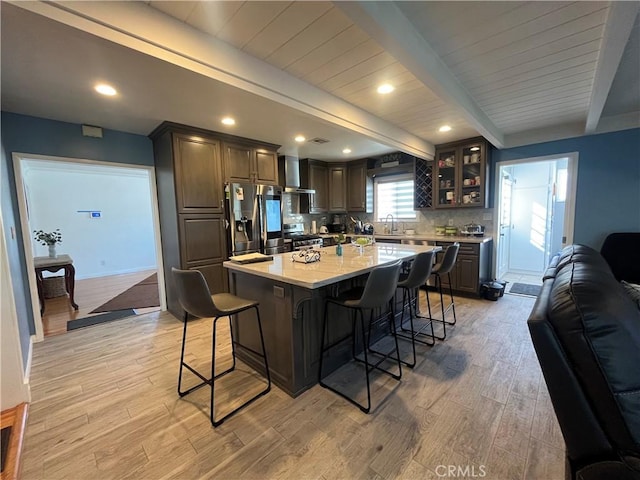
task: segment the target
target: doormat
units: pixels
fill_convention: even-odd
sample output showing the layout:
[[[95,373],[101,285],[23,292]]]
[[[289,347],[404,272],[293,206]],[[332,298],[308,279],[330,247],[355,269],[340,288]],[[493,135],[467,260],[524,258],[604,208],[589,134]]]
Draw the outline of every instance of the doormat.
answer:
[[[116,311],[120,310],[153,307],[160,306],[157,275],[156,273],[133,286],[92,311],[88,313],[96,313]]]
[[[519,283],[514,283],[508,293],[525,295],[530,296],[537,297],[539,294],[542,286],[529,284]]]
[[[136,315],[134,309],[132,309],[113,311],[99,315],[78,319],[67,322],[67,331],[69,331],[112,321],[117,320]]]

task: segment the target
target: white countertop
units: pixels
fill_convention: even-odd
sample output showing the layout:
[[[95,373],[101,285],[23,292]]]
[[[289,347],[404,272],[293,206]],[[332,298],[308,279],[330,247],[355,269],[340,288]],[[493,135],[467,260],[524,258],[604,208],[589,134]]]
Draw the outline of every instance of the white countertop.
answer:
[[[440,250],[440,247],[423,245],[379,244],[364,247],[361,255],[357,247],[346,243],[343,247],[343,256],[337,256],[335,246],[318,249],[321,251],[321,261],[307,264],[294,262],[291,259],[292,252],[274,255],[272,261],[242,265],[231,261],[226,261],[223,265],[228,269],[271,279],[309,289],[315,289],[364,274],[379,266],[395,262],[397,260],[408,260],[425,251]]]
[[[461,235],[453,235],[455,236],[445,235],[428,234],[423,234],[408,235],[402,234],[389,235],[381,234],[375,234],[376,240],[382,241],[386,239],[403,240],[420,240],[444,242],[477,243],[484,243],[492,240],[492,236],[488,235],[481,237],[477,237]]]

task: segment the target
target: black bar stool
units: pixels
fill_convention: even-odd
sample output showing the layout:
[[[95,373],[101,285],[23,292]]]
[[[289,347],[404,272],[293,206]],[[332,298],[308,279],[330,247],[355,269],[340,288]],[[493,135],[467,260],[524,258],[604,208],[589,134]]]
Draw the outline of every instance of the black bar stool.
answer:
[[[371,408],[370,380],[369,375],[370,371],[376,369],[398,380],[402,377],[402,369],[395,326],[393,300],[397,286],[401,262],[397,262],[390,265],[378,267],[371,272],[364,287],[356,287],[341,294],[337,297],[330,297],[325,300],[319,371],[319,381],[320,385],[334,392],[360,408],[365,413],[369,413]],[[322,371],[324,353],[348,338],[352,338],[352,355],[353,359],[365,365],[365,372],[367,392],[367,403],[366,407],[344,393],[323,382]],[[373,321],[373,309],[389,307],[390,322],[394,339],[396,356],[391,358],[392,351],[386,354],[375,351],[370,348],[371,332],[371,325]],[[350,334],[334,342],[330,345],[325,346],[325,339],[328,317],[328,307],[330,303],[353,310],[352,329]],[[360,321],[364,361],[356,356],[356,316]],[[378,366],[387,359],[397,360],[398,375]],[[370,309],[369,328],[369,338],[367,339],[364,323],[363,309]],[[377,363],[369,363],[368,352],[383,356]]]
[[[417,314],[418,290],[419,286],[425,285],[427,280],[431,274],[433,265],[434,251],[418,253],[407,276],[399,281],[398,286],[403,292],[402,311],[400,323],[400,327],[403,332],[409,332],[409,334],[397,333],[399,337],[412,340],[413,362],[401,361],[410,368],[414,367],[416,363],[416,355],[415,342],[430,346],[435,345],[435,337],[431,312],[429,303],[428,305],[428,317],[422,316]],[[415,331],[413,321],[414,317],[427,320],[427,322],[417,331]],[[407,303],[409,312],[410,329],[408,331],[404,326],[404,314]],[[419,336],[427,337],[431,340],[426,341],[415,338]],[[424,329],[430,327],[431,333],[423,333]]]
[[[455,325],[456,321],[455,304],[451,284],[451,278],[450,273],[455,265],[460,244],[456,242],[447,247],[441,262],[434,266],[431,273],[435,276],[436,287],[439,292],[442,318],[432,320],[441,321],[443,326],[443,333],[442,337],[436,336],[434,337],[440,340],[446,340],[446,325]],[[446,273],[449,284],[449,291],[451,302],[445,309],[444,304],[442,286],[442,276]],[[453,322],[446,321],[445,314],[452,309],[453,317]],[[427,298],[429,313],[431,310],[428,291],[427,293]]]
[[[215,428],[231,416],[271,390],[271,381],[258,306],[258,302],[241,298],[228,293],[211,294],[204,277],[199,270],[183,270],[172,268],[172,272],[178,292],[179,301],[185,312],[178,383],[178,394],[182,397],[205,385],[209,385],[211,389],[210,406],[210,421]],[[267,387],[256,395],[218,420],[215,420],[214,395],[215,380],[233,371],[236,365],[235,348],[236,342],[233,337],[231,316],[252,308],[255,308],[262,349],[262,354],[245,346],[242,347],[263,358],[267,381]],[[207,378],[183,361],[184,357],[188,319],[189,315],[199,318],[213,318],[212,358],[211,377]],[[216,375],[215,370],[215,360],[216,328],[218,319],[225,316],[229,317],[230,332],[233,362],[230,368]],[[203,381],[185,391],[181,390],[183,367],[185,367]]]

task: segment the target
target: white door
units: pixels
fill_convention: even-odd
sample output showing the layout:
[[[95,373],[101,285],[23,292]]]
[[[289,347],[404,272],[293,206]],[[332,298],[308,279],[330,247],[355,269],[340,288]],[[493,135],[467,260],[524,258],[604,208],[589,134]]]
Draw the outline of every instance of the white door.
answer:
[[[509,262],[509,250],[511,227],[511,215],[512,187],[513,183],[511,173],[512,167],[501,167],[500,172],[501,183],[500,188],[499,233],[499,237],[497,240],[497,278],[502,278],[508,272]]]
[[[540,275],[544,271],[546,264],[547,241],[548,237],[547,231],[552,213],[549,200],[551,172],[553,167],[552,162],[537,162],[533,163],[515,165],[513,169],[514,175],[514,182],[512,191],[511,226],[509,249],[509,271],[535,275]]]

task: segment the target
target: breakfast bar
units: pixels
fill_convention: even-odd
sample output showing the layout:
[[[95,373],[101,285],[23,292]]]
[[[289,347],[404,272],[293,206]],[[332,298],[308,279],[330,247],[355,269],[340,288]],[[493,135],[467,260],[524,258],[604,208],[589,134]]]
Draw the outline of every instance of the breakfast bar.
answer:
[[[320,353],[322,318],[325,298],[356,285],[363,285],[369,272],[379,266],[389,264],[398,260],[409,261],[422,252],[441,249],[437,246],[389,244],[380,243],[360,248],[345,244],[342,256],[337,256],[335,247],[320,248],[320,260],[312,263],[300,263],[292,261],[292,253],[276,254],[272,260],[260,263],[240,264],[229,260],[223,264],[228,269],[230,291],[239,296],[259,301],[267,352],[272,380],[293,398],[317,383],[318,367]],[[249,349],[260,351],[259,337],[252,321],[233,321],[234,336],[239,345],[236,352],[239,358],[259,371],[261,363]],[[325,360],[325,371],[330,371],[346,363],[351,357],[351,344],[335,349]],[[344,322],[330,322],[334,327],[326,332],[329,341],[343,337],[351,328],[351,320],[347,313],[330,310],[333,319],[338,315],[344,316]]]

